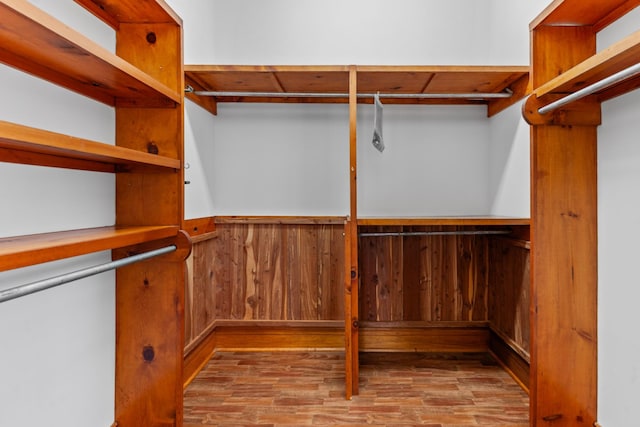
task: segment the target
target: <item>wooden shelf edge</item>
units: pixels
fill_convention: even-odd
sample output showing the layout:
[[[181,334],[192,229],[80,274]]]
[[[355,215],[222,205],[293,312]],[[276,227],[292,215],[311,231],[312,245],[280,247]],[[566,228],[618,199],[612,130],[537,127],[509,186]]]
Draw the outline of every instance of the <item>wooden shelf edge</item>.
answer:
[[[123,171],[138,167],[146,167],[176,169],[181,169],[181,160],[138,151],[131,149],[83,139],[8,122],[0,120],[0,161],[63,167],[86,170],[108,172]]]
[[[540,13],[530,24],[530,29],[533,30],[540,26],[558,26],[562,25],[583,26],[594,26],[597,32],[635,8],[640,4],[640,0],[610,0],[606,1],[596,0],[554,0],[551,4]]]
[[[538,99],[547,95],[571,93],[588,86],[614,74],[638,63],[638,58],[640,54],[640,30],[625,38],[589,58],[555,78],[535,89],[533,93]],[[611,92],[616,96],[624,93],[617,89],[617,85],[596,93],[601,99],[611,99]]]
[[[110,226],[30,235],[14,237],[0,238],[0,271],[4,271],[106,250],[123,247],[176,236],[179,230],[179,226],[151,226],[121,227]]]
[[[524,218],[501,217],[493,216],[461,216],[459,217],[364,217],[358,218],[357,222],[359,226],[441,226],[445,225],[454,226],[497,226],[526,225],[530,225],[530,218]]]
[[[384,104],[439,105],[492,105],[490,116],[523,98],[526,94],[529,66],[389,66],[361,65],[353,67],[358,77],[358,93],[387,92],[397,94],[415,94],[428,93],[438,98],[384,98]],[[297,103],[348,103],[349,79],[349,66],[312,66],[244,65],[211,65],[195,64],[185,66],[185,81],[196,91],[244,92],[236,96],[230,95],[215,97],[187,94],[188,98],[213,114],[217,114],[217,103],[224,102]],[[508,89],[513,92],[513,96],[495,102],[495,98],[482,98],[481,92],[500,93]],[[329,98],[304,96],[309,91],[320,93],[335,93],[343,95]],[[470,98],[450,97],[449,93],[479,94]],[[300,93],[295,97],[268,96],[269,93]],[[374,99],[366,97],[358,97],[357,104],[371,104]]]
[[[182,20],[163,0],[159,0],[139,2],[115,2],[103,0],[73,0],[116,30],[120,23],[145,23],[149,22],[160,23],[175,23],[182,26]]]
[[[30,3],[22,1],[9,0],[0,2],[0,12],[3,16],[3,25],[0,29],[0,42],[8,55],[4,55],[6,64],[111,106],[119,104],[135,106],[174,106],[183,103],[181,95],[116,55],[110,52]],[[106,76],[102,81],[96,76]],[[26,31],[30,37],[23,37]]]
[[[337,224],[341,225],[345,223],[348,217],[334,216],[218,216],[214,218],[216,224],[288,224],[292,225],[299,224],[323,224],[328,225]]]

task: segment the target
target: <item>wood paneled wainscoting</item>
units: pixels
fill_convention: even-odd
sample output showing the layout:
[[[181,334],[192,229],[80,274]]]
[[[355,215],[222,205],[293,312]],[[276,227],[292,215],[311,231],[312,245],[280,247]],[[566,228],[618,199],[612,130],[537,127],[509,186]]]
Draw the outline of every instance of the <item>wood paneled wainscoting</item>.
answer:
[[[451,231],[503,230],[504,226],[444,226],[359,226],[359,232],[429,231],[446,233],[441,235],[369,237],[365,235],[358,238],[360,298],[359,351],[411,352],[492,352],[526,389],[528,382],[528,311],[529,297],[528,268],[528,226],[510,226],[510,235],[449,235]],[[208,361],[214,350],[344,350],[345,218],[220,217],[192,223],[184,228],[193,234],[194,249],[188,263],[186,311],[185,383]]]
[[[193,232],[194,249],[188,263],[188,275],[186,297],[185,384],[189,381],[208,360],[214,350],[250,350],[287,349],[310,350],[314,349],[335,350],[344,348],[344,217],[219,217],[191,221],[186,229]]]
[[[360,304],[360,349],[366,351],[477,352],[491,352],[524,388],[529,389],[529,227],[525,225],[495,226],[439,225],[417,226],[395,226],[359,226]],[[509,230],[509,234],[501,235],[471,233]]]

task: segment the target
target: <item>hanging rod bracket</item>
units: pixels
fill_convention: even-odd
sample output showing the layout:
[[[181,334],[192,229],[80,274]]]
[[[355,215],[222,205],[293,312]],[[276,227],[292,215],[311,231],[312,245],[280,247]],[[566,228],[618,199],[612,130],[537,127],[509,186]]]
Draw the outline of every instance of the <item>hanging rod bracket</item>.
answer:
[[[559,108],[545,114],[540,114],[539,109],[551,101],[562,98],[562,95],[546,95],[541,99],[532,93],[526,100],[522,107],[522,116],[529,125],[545,125],[568,126],[572,125],[579,126],[597,126],[601,124],[601,109],[599,101],[593,96],[585,97]]]

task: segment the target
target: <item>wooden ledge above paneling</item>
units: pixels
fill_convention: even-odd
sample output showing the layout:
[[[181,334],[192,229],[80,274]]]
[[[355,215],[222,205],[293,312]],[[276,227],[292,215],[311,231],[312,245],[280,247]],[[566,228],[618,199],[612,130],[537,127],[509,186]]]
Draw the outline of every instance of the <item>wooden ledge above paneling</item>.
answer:
[[[293,225],[316,224],[322,224],[327,225],[336,224],[338,225],[346,223],[347,217],[333,216],[218,216],[214,218],[216,224],[286,224]]]
[[[386,104],[439,104],[488,105],[488,115],[493,115],[527,95],[529,70],[528,66],[356,66],[358,94],[384,93],[394,95],[429,94],[436,98],[418,98],[402,97],[381,99]],[[348,97],[337,95],[349,93],[349,66],[245,66],[223,65],[185,65],[185,83],[197,92],[210,92],[243,93],[236,96],[228,94],[214,97],[187,93],[187,97],[212,113],[217,114],[217,102],[308,103],[348,103]],[[506,93],[510,91],[514,93],[509,98],[491,98],[481,95]],[[335,97],[321,97],[303,96],[308,93],[317,94],[336,94]],[[373,103],[372,97],[358,98],[358,103]],[[479,94],[468,98],[460,98],[449,94]],[[271,96],[267,94],[294,94],[290,97]],[[258,94],[250,97],[246,92]]]
[[[358,225],[361,226],[528,226],[531,220],[527,218],[520,218],[493,216],[452,216],[450,217],[362,217],[358,218]]]

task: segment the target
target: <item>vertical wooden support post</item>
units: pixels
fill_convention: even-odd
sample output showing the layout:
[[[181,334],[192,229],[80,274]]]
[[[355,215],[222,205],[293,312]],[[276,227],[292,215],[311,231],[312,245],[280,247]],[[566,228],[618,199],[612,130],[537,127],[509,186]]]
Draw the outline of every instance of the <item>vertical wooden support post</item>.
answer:
[[[547,118],[532,121],[531,140],[531,270],[532,274],[531,335],[530,421],[532,426],[592,426],[596,420],[597,388],[597,155],[597,125],[574,125],[564,120],[572,115],[559,111],[552,114],[559,120]],[[595,53],[595,33],[591,27],[541,26],[532,30],[532,75],[534,89]],[[593,109],[599,109],[599,105],[594,103]]]
[[[359,335],[358,330],[359,326],[358,307],[358,247],[357,202],[357,166],[356,162],[357,156],[357,71],[355,66],[350,66],[349,73],[349,108],[350,130],[350,216],[345,226],[345,348],[346,354],[345,358],[346,368],[346,398],[350,400],[353,394],[357,395],[359,391],[359,347],[358,343]]]
[[[184,259],[165,256],[118,270],[116,278],[116,379],[115,418],[119,427],[182,426],[182,366],[184,342]],[[116,224],[122,226],[148,224],[163,225],[180,225],[183,217],[183,170],[166,172],[149,172],[143,170],[116,174]],[[117,54],[178,93],[183,94],[182,31],[180,23],[121,23],[117,32]],[[183,105],[159,105],[155,108],[142,108],[124,101],[116,107],[116,141],[117,145],[183,160]]]

